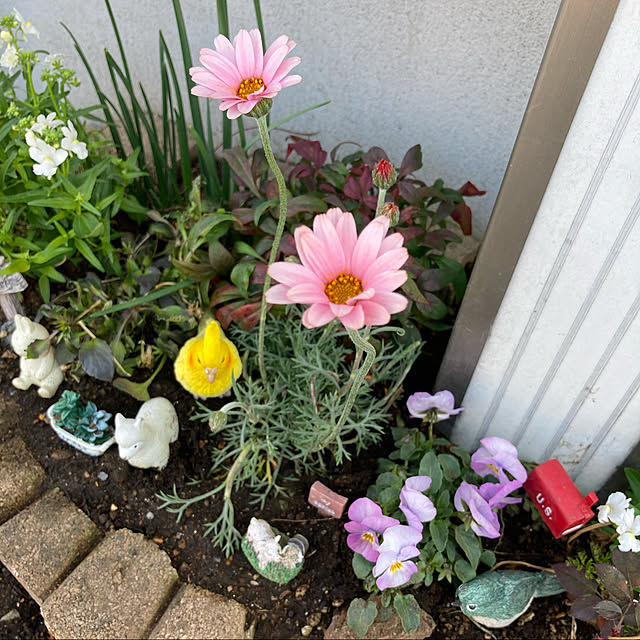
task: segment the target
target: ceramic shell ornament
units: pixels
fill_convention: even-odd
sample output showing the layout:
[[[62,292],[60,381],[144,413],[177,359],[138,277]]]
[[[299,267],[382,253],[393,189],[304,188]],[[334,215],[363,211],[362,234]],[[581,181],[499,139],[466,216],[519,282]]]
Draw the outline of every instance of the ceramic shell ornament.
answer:
[[[14,317],[15,328],[11,336],[11,345],[15,353],[20,356],[20,375],[12,380],[13,386],[21,390],[26,390],[32,385],[38,386],[38,395],[44,398],[52,398],[63,380],[63,373],[58,364],[55,357],[55,349],[51,344],[38,358],[27,358],[28,348],[32,343],[49,338],[49,333],[44,326],[31,320],[25,316],[16,313]]]
[[[170,449],[169,445],[177,439],[179,431],[178,417],[174,408],[170,401],[165,398],[159,397],[145,402],[140,408],[135,418],[126,418],[119,413],[115,417],[115,438],[119,448],[119,456],[133,466],[140,468],[147,468],[154,467],[160,469],[164,468],[168,462]]]
[[[297,576],[302,568],[305,554],[308,549],[308,540],[303,536],[298,534],[289,539],[278,531],[273,529],[265,520],[252,518],[246,534],[242,539],[241,546],[247,558],[256,571],[268,579],[281,584],[288,582]]]

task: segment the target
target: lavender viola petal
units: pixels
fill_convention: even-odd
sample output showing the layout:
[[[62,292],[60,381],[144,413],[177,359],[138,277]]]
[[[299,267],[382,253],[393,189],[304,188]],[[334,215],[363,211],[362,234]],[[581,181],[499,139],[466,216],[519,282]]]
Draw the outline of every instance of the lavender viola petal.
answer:
[[[413,476],[406,479],[404,486],[404,488],[414,491],[422,492],[428,490],[431,484],[432,480],[429,476],[425,475],[423,476]]]
[[[349,508],[348,513],[348,517],[352,520],[360,522],[366,517],[375,516],[382,516],[382,510],[380,506],[367,497],[362,497],[354,501]]]
[[[472,468],[478,475],[485,476],[490,474],[498,478],[500,482],[506,482],[511,479],[505,474],[505,469],[514,479],[524,482],[527,477],[527,473],[524,467],[519,460],[517,449],[514,445],[504,438],[496,437],[488,437],[481,440],[482,445],[472,456],[471,464]]]
[[[437,511],[431,500],[426,496],[419,492],[415,491],[406,491],[404,488],[401,492],[401,500],[400,509],[406,514],[406,510],[410,510],[420,522],[428,522],[435,518]]]
[[[379,556],[378,548],[379,548],[377,537],[373,532],[362,533],[354,533],[347,536],[347,546],[353,551],[360,554],[369,561],[376,562]]]
[[[388,528],[384,533],[383,541],[380,545],[380,552],[393,551],[397,553],[402,548],[409,545],[417,545],[422,539],[422,533],[409,526],[403,525],[398,525]]]
[[[413,574],[417,572],[417,567],[413,561],[406,561],[404,562],[396,562],[388,569],[376,580],[376,584],[380,590],[397,587],[407,583]]]
[[[408,508],[401,502],[399,508],[404,514],[407,521],[408,526],[422,533],[423,527],[421,520]]]
[[[382,515],[372,515],[362,519],[361,524],[379,533],[383,533],[390,527],[400,524],[398,520],[394,518]]]
[[[493,508],[501,508],[508,504],[513,504],[521,502],[521,498],[506,497],[512,492],[522,487],[522,483],[517,480],[513,480],[505,483],[495,483],[491,482],[485,483],[478,488],[478,492],[489,504]]]
[[[484,497],[479,492],[477,487],[466,482],[462,482],[454,497],[454,504],[459,511],[465,511],[463,503],[466,503],[473,519],[471,527],[477,535],[492,538],[500,537],[500,526],[497,514],[493,511],[492,507]]]
[[[454,409],[455,400],[453,394],[448,391],[440,391],[433,395],[426,392],[417,392],[411,395],[407,401],[407,407],[411,416],[418,418],[424,418],[430,410],[435,409],[437,414],[436,421],[444,420],[461,412],[463,408]]]

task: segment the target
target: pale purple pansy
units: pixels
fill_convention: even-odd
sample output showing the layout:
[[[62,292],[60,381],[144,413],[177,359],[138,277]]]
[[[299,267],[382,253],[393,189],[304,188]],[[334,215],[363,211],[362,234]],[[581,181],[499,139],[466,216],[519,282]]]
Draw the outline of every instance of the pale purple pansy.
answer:
[[[421,532],[423,527],[422,523],[430,521],[435,518],[437,511],[431,500],[422,493],[428,489],[431,484],[431,478],[428,476],[414,476],[406,479],[400,494],[400,509],[404,514],[409,525],[415,529]]]
[[[381,507],[368,498],[364,497],[356,500],[352,503],[348,511],[349,521],[343,526],[351,534],[347,536],[347,544],[351,550],[362,555],[367,560],[374,562],[378,559],[379,552],[378,535],[400,523],[397,519],[382,515]]]
[[[522,483],[517,480],[512,480],[505,483],[488,482],[483,484],[478,488],[478,492],[489,504],[494,509],[499,509],[509,504],[516,504],[522,502],[522,498],[509,497],[508,494],[522,487]]]
[[[373,575],[377,578],[376,583],[380,590],[400,586],[406,583],[417,570],[417,565],[408,559],[418,556],[420,552],[416,546],[422,539],[422,533],[409,526],[403,525],[396,525],[384,531],[384,539],[379,548],[379,557],[373,569]]]
[[[454,504],[457,510],[462,512],[465,511],[464,502],[468,507],[472,517],[471,528],[477,535],[490,538],[496,538],[500,536],[500,523],[497,515],[493,510],[492,506],[479,492],[477,486],[463,481],[456,492],[454,498]]]
[[[493,475],[502,483],[508,482],[511,478],[506,475],[505,471],[522,484],[527,478],[527,472],[519,460],[517,448],[507,440],[499,437],[487,437],[480,441],[482,445],[471,457],[471,467],[479,476]]]
[[[417,392],[411,395],[407,401],[407,407],[411,416],[418,418],[425,418],[429,416],[429,412],[433,410],[436,416],[435,422],[444,420],[463,411],[463,408],[454,409],[455,400],[453,394],[448,391],[440,391],[432,395],[426,392]]]

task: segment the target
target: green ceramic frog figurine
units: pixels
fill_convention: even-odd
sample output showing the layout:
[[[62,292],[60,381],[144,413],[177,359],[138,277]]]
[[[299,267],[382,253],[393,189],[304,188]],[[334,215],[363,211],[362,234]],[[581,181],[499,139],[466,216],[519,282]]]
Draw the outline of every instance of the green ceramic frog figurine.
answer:
[[[485,573],[466,583],[459,586],[456,592],[457,601],[453,604],[459,604],[463,613],[472,619],[478,626],[490,628],[500,628],[508,626],[526,611],[534,598],[555,595],[564,591],[554,573],[545,571],[534,572],[515,570],[506,570]]]

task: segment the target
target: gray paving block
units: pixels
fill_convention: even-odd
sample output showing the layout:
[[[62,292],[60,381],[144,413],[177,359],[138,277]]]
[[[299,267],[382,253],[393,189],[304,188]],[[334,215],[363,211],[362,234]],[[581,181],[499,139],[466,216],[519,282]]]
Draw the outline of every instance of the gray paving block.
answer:
[[[244,606],[232,600],[193,585],[183,585],[178,593],[165,612],[157,625],[149,636],[150,640],[177,639],[210,640],[225,639],[237,639],[241,640],[247,637],[245,633],[246,611]]]
[[[18,436],[0,444],[0,523],[4,522],[34,500],[45,478],[45,471],[30,453],[22,439]]]
[[[0,560],[11,572],[39,605],[87,554],[95,545],[101,537],[101,533],[96,525],[62,493],[61,489],[55,488],[34,503],[0,526]]]
[[[48,630],[55,638],[77,639],[145,638],[166,608],[179,585],[178,577],[167,554],[142,534],[122,529],[107,534],[104,539],[44,602],[41,611]]]

